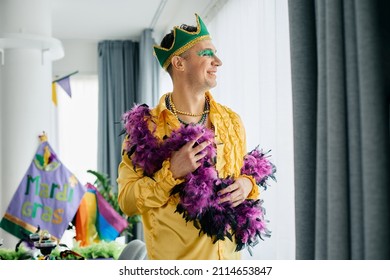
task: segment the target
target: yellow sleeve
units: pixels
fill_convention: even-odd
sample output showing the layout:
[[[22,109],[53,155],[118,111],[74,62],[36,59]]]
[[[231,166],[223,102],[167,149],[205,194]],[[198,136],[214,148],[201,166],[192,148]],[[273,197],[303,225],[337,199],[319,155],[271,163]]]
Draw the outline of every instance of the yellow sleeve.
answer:
[[[259,188],[255,181],[255,179],[251,176],[243,174],[243,175],[240,176],[243,177],[247,178],[251,181],[252,185],[252,189],[250,193],[248,194],[247,199],[254,199],[254,200],[259,198]]]
[[[142,169],[138,168],[135,171],[133,164],[125,152],[122,157],[122,160],[118,168],[118,176],[117,180],[118,186],[118,202],[121,209],[126,215],[131,216],[137,214],[141,214],[151,208],[160,207],[168,202],[170,195],[170,190],[176,185],[183,181],[174,179],[170,170],[169,171],[170,163],[169,159],[164,161],[161,169],[156,172],[152,178],[143,175]]]

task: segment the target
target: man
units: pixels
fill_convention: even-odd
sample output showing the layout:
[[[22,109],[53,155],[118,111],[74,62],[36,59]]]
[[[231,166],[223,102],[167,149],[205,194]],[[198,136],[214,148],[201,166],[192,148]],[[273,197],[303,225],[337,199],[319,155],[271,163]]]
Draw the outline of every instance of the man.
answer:
[[[232,212],[248,199],[255,199],[259,196],[257,182],[252,176],[241,174],[246,148],[245,130],[238,115],[230,109],[216,102],[208,90],[216,86],[216,76],[218,68],[222,65],[207,29],[200,17],[196,15],[197,26],[188,26],[174,27],[171,33],[166,35],[159,46],[154,47],[155,53],[162,67],[169,73],[173,83],[173,91],[163,95],[158,105],[151,110],[138,107],[126,116],[127,137],[123,145],[124,151],[117,181],[119,188],[118,200],[122,210],[128,215],[141,214],[146,244],[149,259],[241,259],[235,238],[231,238],[226,226],[213,236],[214,226],[204,219],[199,221],[199,217],[219,215],[223,218],[224,212],[218,205],[229,205]],[[218,194],[210,193],[207,199],[202,200],[205,193],[221,182],[213,177],[212,183],[208,185],[207,176],[217,176],[221,178],[234,178],[224,187],[219,189]],[[186,129],[205,127],[206,130],[193,130],[193,137],[185,138]],[[211,213],[205,205],[202,209],[199,204],[217,202]],[[190,185],[194,187],[194,192],[182,191]],[[199,176],[201,169],[209,172]],[[183,139],[180,145],[171,143]],[[191,212],[190,203],[197,209]],[[217,160],[212,160],[214,150]],[[200,191],[201,187],[207,188],[205,192]]]

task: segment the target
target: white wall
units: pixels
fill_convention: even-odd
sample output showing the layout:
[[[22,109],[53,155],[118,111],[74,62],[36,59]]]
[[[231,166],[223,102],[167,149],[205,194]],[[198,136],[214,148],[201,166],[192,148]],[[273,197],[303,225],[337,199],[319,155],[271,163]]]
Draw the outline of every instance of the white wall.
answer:
[[[71,73],[77,71],[81,74],[89,75],[92,74],[97,74],[98,62],[98,58],[97,47],[98,43],[96,41],[80,40],[62,40],[65,56],[60,60],[53,62],[53,75],[54,79],[56,76],[60,77]]]

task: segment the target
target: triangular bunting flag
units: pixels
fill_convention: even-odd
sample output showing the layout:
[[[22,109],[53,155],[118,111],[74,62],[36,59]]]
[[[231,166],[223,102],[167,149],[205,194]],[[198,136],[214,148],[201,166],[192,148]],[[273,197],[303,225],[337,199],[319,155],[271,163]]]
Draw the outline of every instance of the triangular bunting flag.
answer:
[[[57,98],[57,91],[56,84],[58,83],[63,90],[70,96],[68,97],[72,97],[71,86],[70,81],[70,77],[73,75],[78,73],[78,71],[75,71],[75,72],[60,78],[53,81],[52,82],[52,100],[56,107],[58,103]]]
[[[64,78],[57,81],[57,82],[66,93],[71,97],[72,97],[70,82],[70,76],[68,76]]]
[[[57,98],[56,83],[54,82],[52,82],[52,101],[56,107],[58,105]]]

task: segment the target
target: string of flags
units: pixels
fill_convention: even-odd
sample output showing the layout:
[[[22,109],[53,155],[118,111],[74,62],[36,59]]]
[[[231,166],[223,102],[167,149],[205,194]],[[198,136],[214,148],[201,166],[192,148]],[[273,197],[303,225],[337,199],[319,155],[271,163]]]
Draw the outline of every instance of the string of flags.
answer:
[[[57,85],[58,85],[70,96],[68,97],[72,97],[70,82],[70,77],[78,73],[78,71],[76,71],[74,72],[69,74],[53,81],[52,82],[52,100],[55,106],[59,105],[58,104],[57,97]]]

